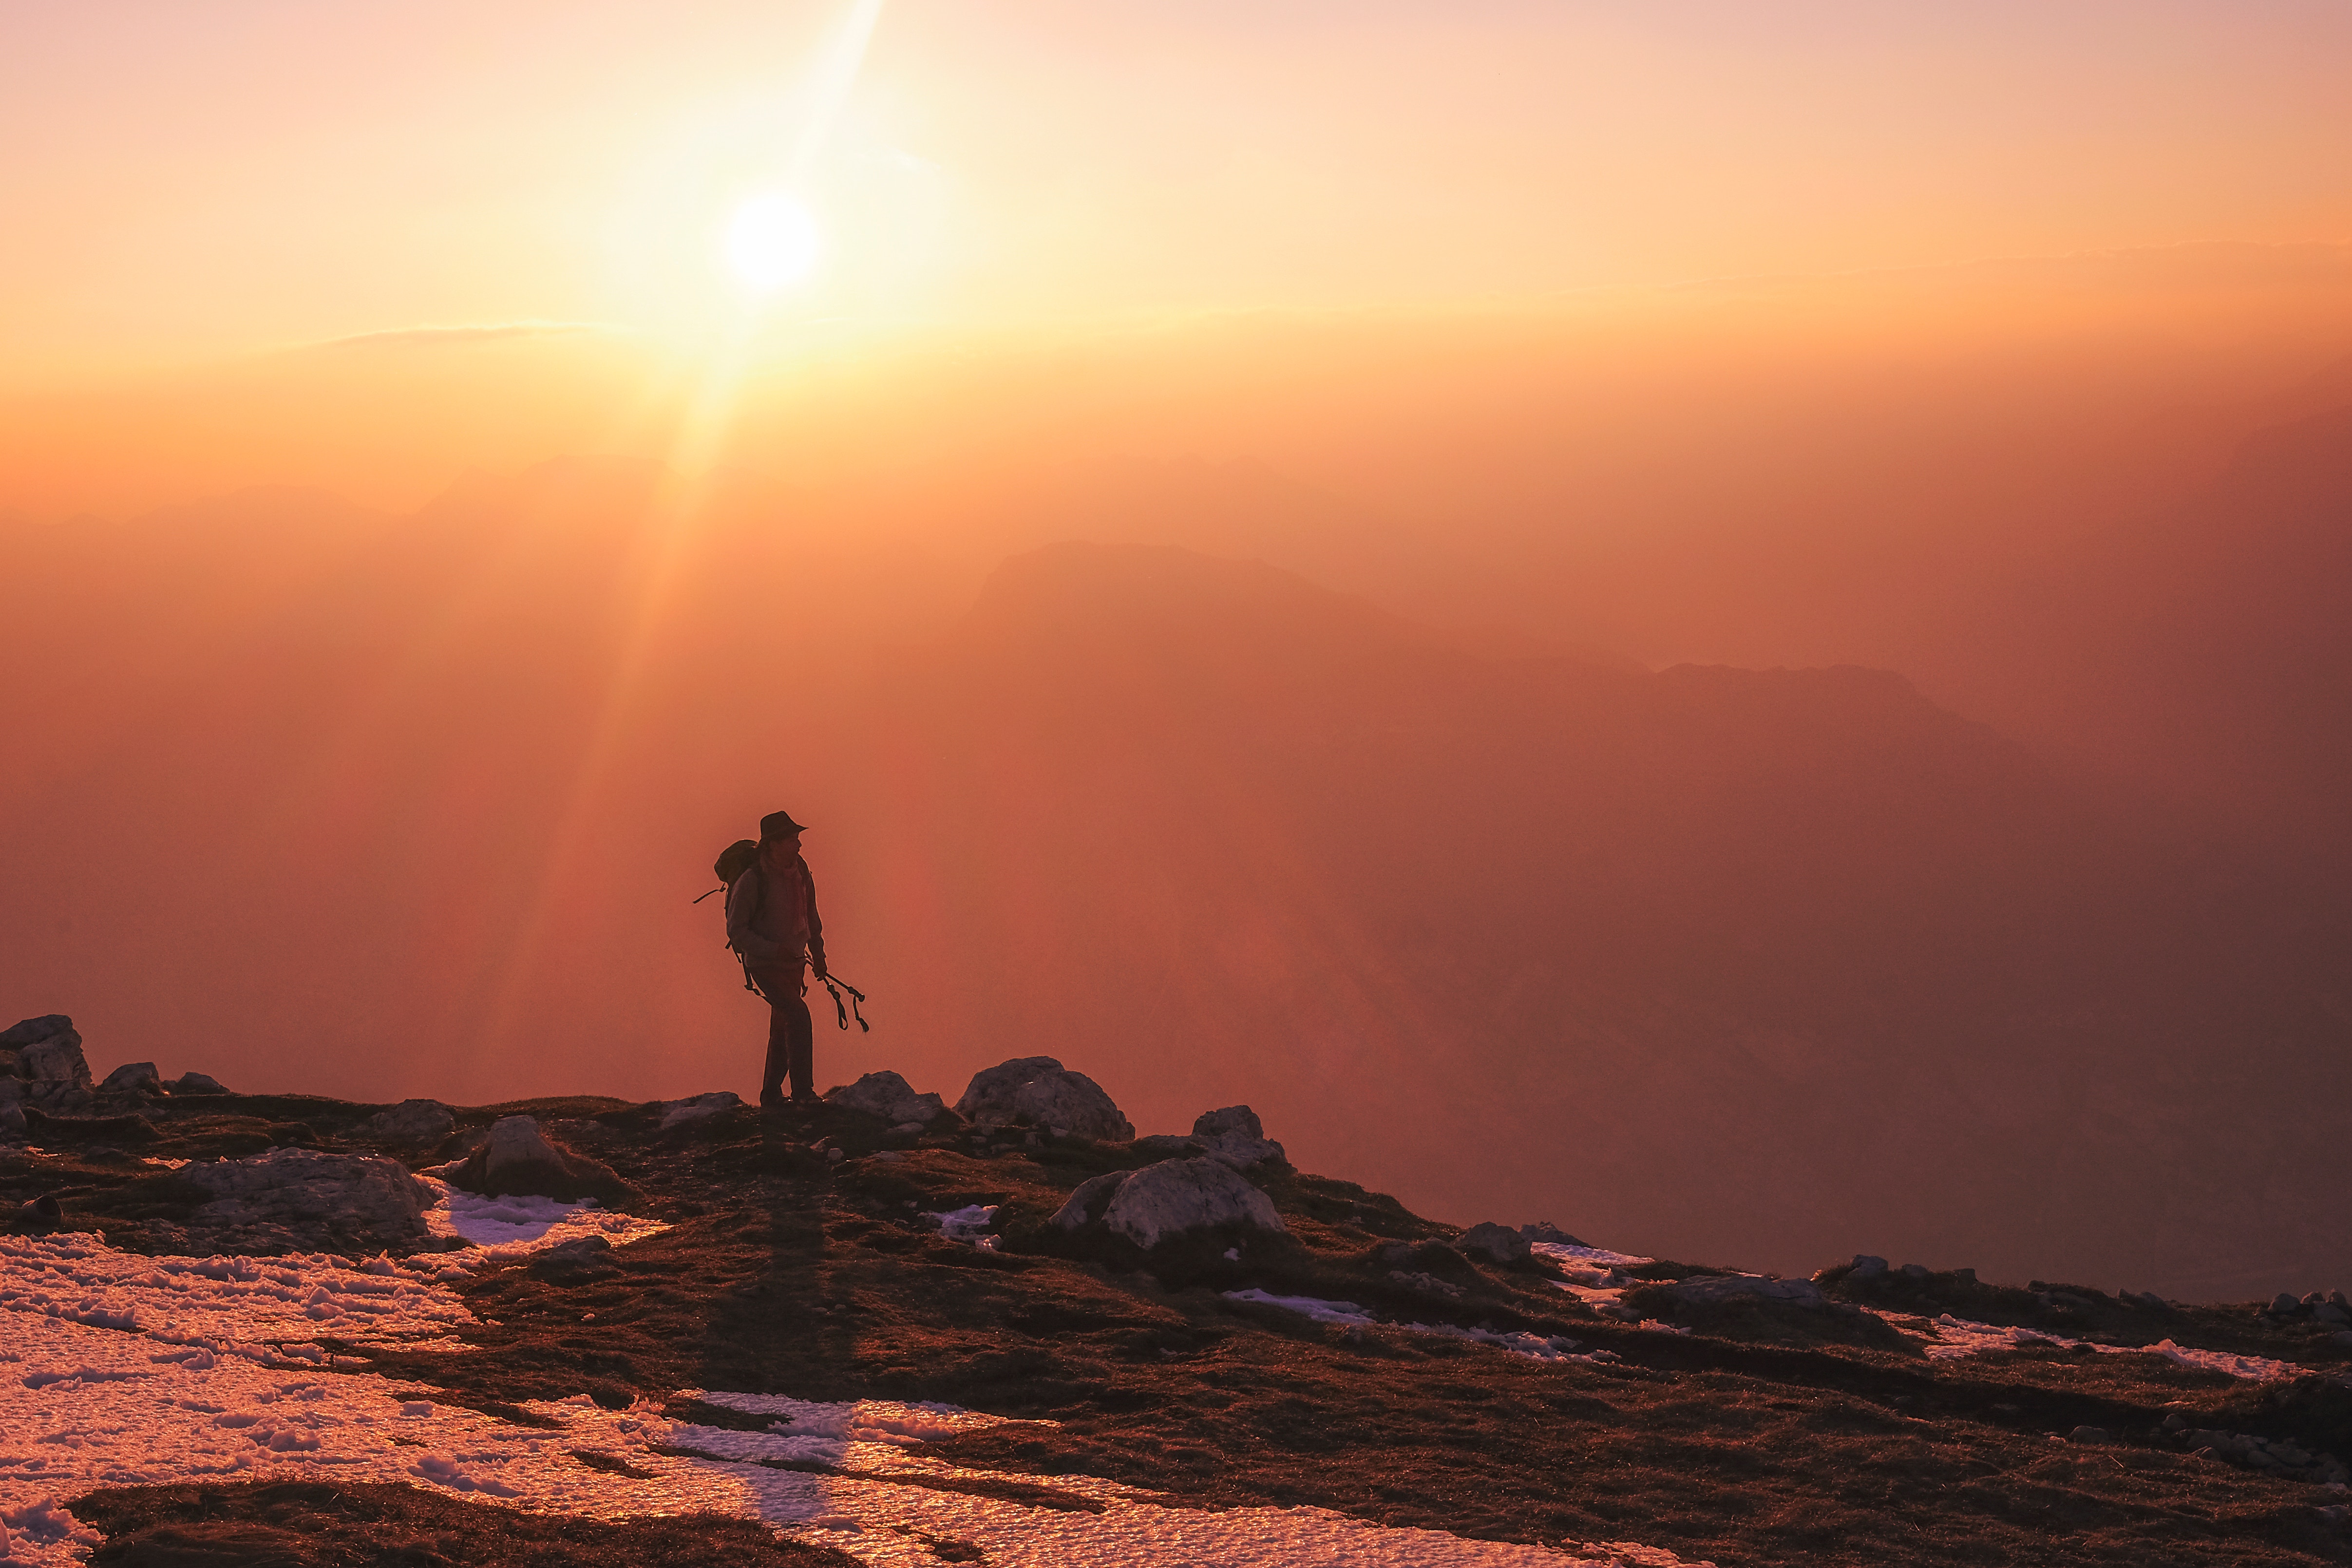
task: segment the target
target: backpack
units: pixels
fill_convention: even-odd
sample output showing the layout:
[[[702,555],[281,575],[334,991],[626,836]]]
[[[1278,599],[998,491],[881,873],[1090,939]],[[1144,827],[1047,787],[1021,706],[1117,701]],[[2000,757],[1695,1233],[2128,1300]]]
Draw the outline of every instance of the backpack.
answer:
[[[714,863],[714,872],[722,884],[691,901],[698,904],[714,894],[724,893],[758,858],[759,845],[752,840],[738,840],[722,850]]]

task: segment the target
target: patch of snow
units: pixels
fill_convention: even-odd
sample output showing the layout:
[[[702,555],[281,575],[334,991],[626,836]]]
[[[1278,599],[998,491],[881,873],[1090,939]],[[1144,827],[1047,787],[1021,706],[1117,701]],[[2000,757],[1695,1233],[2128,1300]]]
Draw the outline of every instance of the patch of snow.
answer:
[[[2160,1355],[2178,1364],[2253,1381],[2294,1377],[2311,1369],[2268,1358],[2180,1346],[2168,1338],[2151,1345],[2121,1345],[2078,1340],[2015,1325],[1997,1325],[1958,1319],[1948,1312],[1926,1322],[1937,1338],[1922,1346],[1929,1360],[1948,1360],[1995,1350],[2011,1350],[2042,1343],[2069,1349],[2085,1346],[2102,1354],[2144,1354]],[[1911,1320],[1902,1314],[1881,1312],[1877,1314],[1902,1327]]]
[[[184,1158],[157,1157],[151,1156],[142,1158],[142,1163],[152,1166],[174,1170],[183,1168],[191,1162]]]
[[[914,1444],[1015,1423],[1013,1418],[971,1412],[954,1406],[931,1402],[859,1401],[853,1403],[829,1403],[800,1400],[778,1396],[689,1389],[681,1395],[745,1414],[776,1416],[770,1430],[798,1436],[896,1444]]]
[[[1356,1303],[1276,1295],[1256,1288],[1223,1292],[1226,1299],[1273,1306],[1305,1315],[1317,1321],[1356,1326],[1382,1326],[1489,1344],[1511,1353],[1539,1360],[1602,1363],[1617,1360],[1615,1354],[1604,1350],[1575,1354],[1576,1342],[1560,1336],[1547,1337],[1526,1332],[1505,1332],[1442,1323],[1402,1322],[1385,1323]]]
[[[155,1359],[209,1365],[215,1357],[235,1357],[267,1364],[326,1364],[330,1354],[314,1342],[321,1335],[358,1345],[457,1346],[449,1333],[475,1320],[443,1282],[471,1278],[444,1255],[358,1260],[325,1255],[293,1255],[273,1259],[145,1257],[111,1249],[86,1232],[0,1239],[0,1312],[59,1320],[121,1333],[149,1344]]]
[[[1530,1244],[1530,1251],[1564,1266],[1597,1266],[1604,1270],[1647,1265],[1655,1261],[1653,1258],[1624,1254],[1603,1249],[1560,1243],[1535,1242]]]
[[[593,1198],[572,1204],[539,1196],[485,1197],[456,1188],[437,1177],[420,1175],[417,1179],[436,1195],[436,1201],[425,1209],[425,1220],[432,1234],[462,1240],[497,1255],[520,1254],[596,1234],[616,1247],[639,1240],[669,1228],[666,1224],[603,1208]]]
[[[420,1482],[481,1504],[606,1519],[706,1511],[756,1520],[794,1538],[820,1538],[879,1568],[937,1568],[930,1540],[968,1540],[1002,1568],[1089,1568],[1097,1563],[1188,1563],[1248,1568],[1328,1563],[1351,1568],[1533,1568],[1614,1562],[1629,1568],[1696,1568],[1655,1549],[1613,1542],[1571,1552],[1377,1526],[1321,1510],[1172,1510],[1137,1488],[1087,1477],[1053,1477],[1052,1487],[1102,1505],[1096,1515],[915,1484],[931,1479],[1003,1479],[922,1456],[919,1444],[1008,1420],[938,1404],[837,1403],[686,1389],[708,1403],[775,1419],[768,1433],[663,1421],[648,1404],[606,1411],[584,1395],[530,1406],[559,1427],[520,1427],[436,1399],[436,1389],[341,1368],[305,1333],[389,1344],[429,1344],[472,1318],[449,1284],[467,1276],[446,1254],[411,1258],[141,1258],[84,1236],[0,1239],[0,1307],[16,1312],[0,1362],[0,1549],[11,1563],[58,1568],[84,1560],[100,1539],[58,1502],[95,1486],[154,1486],[210,1478]],[[639,1474],[608,1474],[578,1462],[572,1449],[613,1455]],[[766,1469],[777,1457],[856,1474]]]
[[[9,1563],[56,1568],[84,1562],[100,1539],[59,1502],[96,1486],[285,1479],[420,1484],[481,1504],[604,1519],[708,1511],[758,1521],[792,1538],[823,1541],[877,1568],[937,1568],[930,1541],[970,1541],[1000,1568],[1065,1568],[1181,1563],[1210,1568],[1553,1568],[1574,1563],[1697,1568],[1649,1547],[1611,1542],[1572,1552],[1381,1526],[1313,1508],[1252,1508],[1216,1512],[1165,1507],[1150,1492],[1098,1478],[1003,1477],[928,1457],[919,1445],[1006,1420],[940,1404],[830,1403],[712,1391],[680,1392],[775,1422],[770,1432],[747,1433],[664,1420],[650,1403],[607,1411],[583,1395],[530,1407],[559,1425],[527,1428],[446,1403],[432,1388],[339,1367],[319,1347],[270,1337],[315,1332],[384,1343],[425,1344],[471,1318],[448,1283],[467,1277],[443,1254],[410,1259],[156,1259],[119,1252],[87,1236],[0,1239],[0,1304],[15,1313],[0,1360],[0,1549]],[[1074,1512],[920,1484],[944,1479],[1043,1484],[1100,1506],[1101,1512]],[[612,1456],[635,1473],[611,1474],[583,1465],[573,1449]],[[822,1471],[764,1469],[758,1459],[819,1463]]]
[[[981,1250],[996,1250],[1000,1238],[988,1234],[998,1208],[993,1205],[973,1205],[953,1211],[930,1213],[927,1217],[938,1222],[942,1232],[949,1239],[970,1242]]]
[[[1227,1299],[1272,1306],[1305,1315],[1316,1321],[1374,1327],[1379,1321],[1365,1309],[1353,1303],[1308,1298],[1275,1295],[1258,1288],[1223,1292]]]

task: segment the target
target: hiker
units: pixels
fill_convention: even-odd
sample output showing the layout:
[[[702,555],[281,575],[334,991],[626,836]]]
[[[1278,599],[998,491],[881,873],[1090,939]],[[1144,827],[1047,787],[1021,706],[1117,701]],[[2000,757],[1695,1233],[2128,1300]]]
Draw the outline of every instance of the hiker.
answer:
[[[813,1021],[804,997],[808,968],[821,980],[827,976],[821,925],[809,869],[801,853],[802,825],[781,810],[761,818],[757,857],[730,885],[726,903],[729,946],[737,953],[753,987],[771,1003],[772,1018],[760,1098],[763,1110],[784,1104],[782,1083],[789,1072],[793,1104],[817,1103],[813,1083]]]

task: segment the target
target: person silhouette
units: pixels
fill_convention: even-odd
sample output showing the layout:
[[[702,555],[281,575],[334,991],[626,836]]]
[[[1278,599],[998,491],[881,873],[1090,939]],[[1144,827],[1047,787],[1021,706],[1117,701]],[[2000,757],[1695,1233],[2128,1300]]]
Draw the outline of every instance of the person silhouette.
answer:
[[[813,1080],[813,1019],[804,998],[809,970],[821,979],[827,976],[821,924],[812,878],[800,847],[804,827],[782,810],[761,818],[758,854],[729,888],[726,904],[729,945],[744,967],[747,979],[770,1003],[772,1013],[760,1099],[764,1111],[784,1104],[783,1082],[789,1075],[792,1104],[817,1103]]]

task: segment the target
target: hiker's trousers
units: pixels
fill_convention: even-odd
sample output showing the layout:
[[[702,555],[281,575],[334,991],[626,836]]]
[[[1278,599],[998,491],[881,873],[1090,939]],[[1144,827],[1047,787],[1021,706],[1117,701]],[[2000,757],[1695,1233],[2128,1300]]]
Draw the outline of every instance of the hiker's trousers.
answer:
[[[805,987],[805,964],[793,964],[780,967],[752,968],[751,977],[771,1003],[772,1014],[761,1094],[762,1107],[778,1103],[783,1099],[783,1082],[789,1074],[793,1098],[813,1098],[813,1019],[803,993]]]

